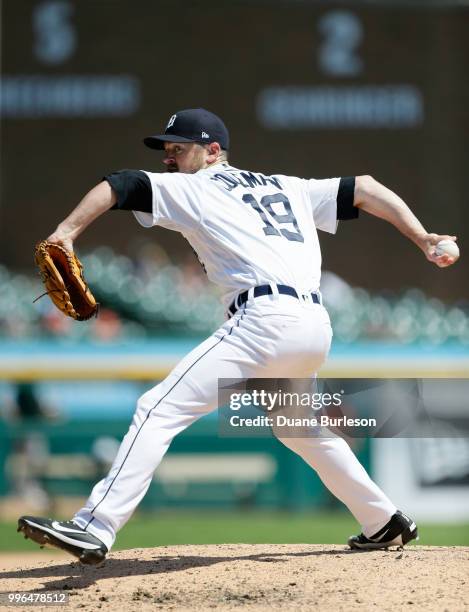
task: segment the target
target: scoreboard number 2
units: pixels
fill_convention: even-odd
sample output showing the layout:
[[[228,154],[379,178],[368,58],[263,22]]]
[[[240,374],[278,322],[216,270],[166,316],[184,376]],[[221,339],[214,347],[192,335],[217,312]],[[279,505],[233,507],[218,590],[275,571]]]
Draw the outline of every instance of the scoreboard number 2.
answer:
[[[319,50],[318,60],[321,70],[328,75],[338,77],[355,77],[363,71],[363,62],[356,51],[363,38],[363,27],[361,21],[353,12],[346,10],[335,10],[326,13],[319,19],[318,28],[323,40]]]

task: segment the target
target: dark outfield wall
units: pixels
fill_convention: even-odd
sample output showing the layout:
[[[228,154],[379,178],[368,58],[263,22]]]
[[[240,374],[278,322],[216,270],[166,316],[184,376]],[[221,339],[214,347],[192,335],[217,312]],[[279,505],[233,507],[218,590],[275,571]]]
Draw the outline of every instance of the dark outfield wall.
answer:
[[[162,128],[174,110],[202,105],[224,116],[232,136],[231,162],[241,167],[317,178],[370,173],[403,196],[429,230],[459,234],[462,250],[468,249],[467,152],[469,85],[467,77],[469,9],[412,9],[331,3],[187,2],[158,3],[153,1],[101,0],[93,3],[65,0],[3,1],[2,157],[1,162],[0,259],[16,269],[31,268],[32,245],[51,231],[59,220],[105,172],[126,167],[159,170],[160,155],[142,147],[141,138]],[[465,257],[451,270],[442,271],[430,266],[415,248],[381,221],[362,217],[359,222],[343,224],[335,238],[323,234],[324,265],[354,284],[377,289],[417,285],[432,294],[450,299],[469,298]],[[78,241],[81,249],[107,242],[124,251],[137,238],[151,237],[180,255],[186,250],[183,240],[174,233],[155,229],[151,235],[124,213],[108,213]]]

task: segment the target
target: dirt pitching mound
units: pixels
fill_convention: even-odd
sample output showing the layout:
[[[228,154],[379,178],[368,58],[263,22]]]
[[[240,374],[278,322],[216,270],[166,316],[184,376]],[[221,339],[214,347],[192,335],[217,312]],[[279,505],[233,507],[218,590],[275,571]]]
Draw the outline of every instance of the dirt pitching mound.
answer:
[[[280,610],[310,611],[313,607],[322,610],[434,610],[439,612],[469,609],[469,547],[432,547],[410,546],[403,551],[352,552],[343,546],[327,545],[233,545],[173,546],[112,552],[101,567],[84,567],[61,555],[52,555],[46,551],[33,555],[6,555],[0,558],[0,589],[2,593],[16,591],[31,593],[52,592],[67,592],[71,598],[66,610],[152,610],[159,609],[179,611],[200,610],[238,610],[243,607],[250,612]],[[51,608],[35,604],[34,609],[50,612]]]

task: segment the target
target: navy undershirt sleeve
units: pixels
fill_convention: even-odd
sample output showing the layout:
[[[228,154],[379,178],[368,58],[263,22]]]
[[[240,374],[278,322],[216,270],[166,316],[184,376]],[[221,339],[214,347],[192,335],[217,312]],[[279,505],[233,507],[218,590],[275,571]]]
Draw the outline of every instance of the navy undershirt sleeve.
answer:
[[[152,189],[150,180],[146,174],[139,170],[132,170],[126,169],[117,171],[103,177],[111,186],[117,197],[117,202],[110,210],[131,210],[152,213]]]
[[[359,208],[354,205],[355,177],[342,177],[340,180],[337,198],[337,220],[345,220],[356,219],[359,215]]]

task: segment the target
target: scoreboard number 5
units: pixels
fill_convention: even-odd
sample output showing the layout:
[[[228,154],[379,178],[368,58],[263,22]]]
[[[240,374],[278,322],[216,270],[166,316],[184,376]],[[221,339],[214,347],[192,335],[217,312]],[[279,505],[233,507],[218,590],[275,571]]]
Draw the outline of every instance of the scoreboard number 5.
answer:
[[[56,65],[64,62],[71,57],[75,50],[76,46],[76,32],[71,22],[71,18],[73,11],[73,7],[72,3],[66,0],[46,0],[41,2],[34,8],[33,15],[34,45],[34,52],[36,57],[43,63]]]

